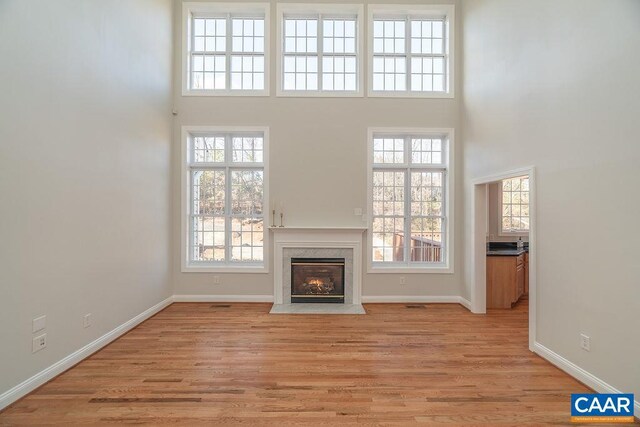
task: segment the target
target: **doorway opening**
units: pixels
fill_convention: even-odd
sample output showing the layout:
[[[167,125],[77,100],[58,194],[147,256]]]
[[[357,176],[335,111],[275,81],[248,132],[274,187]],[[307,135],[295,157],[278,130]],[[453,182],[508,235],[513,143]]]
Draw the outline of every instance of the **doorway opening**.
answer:
[[[535,234],[536,221],[535,202],[535,176],[533,167],[527,167],[473,180],[472,235],[472,269],[471,306],[474,313],[494,313],[498,310],[514,310],[528,316],[529,336],[529,348],[532,352],[535,341],[536,289],[536,257]]]

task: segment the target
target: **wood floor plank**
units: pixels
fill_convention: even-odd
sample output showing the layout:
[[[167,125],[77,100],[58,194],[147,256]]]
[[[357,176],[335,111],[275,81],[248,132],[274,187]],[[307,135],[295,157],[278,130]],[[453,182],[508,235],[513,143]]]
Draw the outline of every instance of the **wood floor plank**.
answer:
[[[269,315],[270,304],[250,303],[217,304],[205,303],[175,303],[75,367],[0,413],[0,425],[92,425],[113,423],[195,425],[396,425],[449,423],[460,425],[570,424],[570,394],[590,391],[584,386],[528,350],[526,300],[511,310],[495,310],[486,315],[473,315],[457,304],[366,304],[367,315]]]

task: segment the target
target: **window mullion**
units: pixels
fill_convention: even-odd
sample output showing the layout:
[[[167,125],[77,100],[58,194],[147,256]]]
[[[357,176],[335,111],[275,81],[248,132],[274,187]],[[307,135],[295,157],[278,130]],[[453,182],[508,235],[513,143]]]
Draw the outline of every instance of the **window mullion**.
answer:
[[[405,137],[404,151],[406,167],[405,178],[405,205],[404,203],[405,219],[404,229],[405,237],[404,258],[407,265],[410,263],[409,257],[410,253],[411,235],[410,236],[411,212],[411,195],[410,188],[411,160],[410,156],[411,152],[410,147],[410,137]]]
[[[225,81],[225,90],[231,90],[231,62],[232,40],[232,21],[231,14],[227,14],[226,19],[227,23],[226,24],[226,45],[225,60],[226,64]]]
[[[231,222],[231,178],[230,168],[229,165],[231,161],[232,149],[232,135],[227,134],[225,138],[225,262],[231,262],[231,245],[232,241]]]
[[[411,89],[410,85],[411,81],[411,62],[410,43],[411,33],[410,24],[411,24],[409,15],[405,19],[405,62],[406,60],[405,69],[406,73],[405,78],[405,91],[409,92]]]
[[[189,205],[187,210],[189,219],[188,229],[189,231],[188,240],[188,255],[187,259],[189,263],[190,262],[194,261],[193,252],[195,246],[194,237],[195,232],[194,227],[194,213],[193,208],[194,204],[195,196],[193,192],[193,172],[192,168],[188,168],[188,172],[189,176],[188,179],[189,183],[188,196]]]
[[[323,50],[324,46],[323,41],[323,16],[318,14],[317,23],[317,43],[318,65],[318,71],[317,76],[318,82],[317,86],[319,92],[325,91],[324,90],[322,82],[323,81],[322,77],[323,67],[322,63],[323,57]]]

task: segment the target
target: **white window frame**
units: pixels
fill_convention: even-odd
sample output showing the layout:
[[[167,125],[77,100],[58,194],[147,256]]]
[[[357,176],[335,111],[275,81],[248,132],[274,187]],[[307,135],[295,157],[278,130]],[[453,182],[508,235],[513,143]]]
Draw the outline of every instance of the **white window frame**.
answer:
[[[270,3],[240,3],[194,2],[184,2],[182,9],[182,54],[181,58],[182,68],[182,96],[269,96],[270,92],[270,29],[271,25],[270,16]],[[223,14],[230,14],[242,16],[264,15],[264,61],[265,67],[264,72],[265,78],[264,89],[260,90],[246,89],[231,89],[229,83],[230,68],[231,42],[227,41],[226,55],[227,59],[226,72],[227,84],[225,89],[190,89],[190,68],[192,21],[192,16],[214,16]]]
[[[364,8],[363,4],[342,4],[338,3],[328,4],[284,3],[277,3],[277,47],[276,51],[277,61],[276,67],[277,71],[276,96],[281,97],[364,97],[364,76],[365,72],[363,58],[365,54],[364,45],[364,34],[363,30]],[[317,17],[324,14],[327,19],[334,17],[338,18],[342,15],[356,15],[356,47],[357,91],[315,90],[284,90],[283,86],[284,80],[283,66],[284,58],[284,15],[298,15],[302,17]],[[318,51],[315,55],[311,53],[307,56],[318,56],[318,88],[321,84],[322,48],[321,18],[318,22]]]
[[[368,80],[368,97],[376,97],[419,98],[455,98],[455,5],[368,5],[368,52],[367,56],[368,66],[367,76]],[[445,52],[445,92],[411,91],[410,86],[411,73],[410,62],[412,56],[410,50],[410,38],[407,37],[404,58],[406,58],[406,69],[407,77],[406,90],[400,91],[373,91],[373,39],[374,35],[373,23],[375,17],[404,18],[444,18]],[[407,22],[407,34],[409,34],[409,23]]]
[[[270,218],[269,195],[269,127],[232,126],[182,126],[181,161],[182,167],[181,178],[181,272],[188,272],[251,273],[268,273],[270,262],[270,241],[269,222]],[[242,132],[253,133],[259,132],[263,134],[263,161],[262,165],[263,171],[263,216],[264,220],[263,227],[264,234],[263,241],[263,262],[252,263],[234,262],[200,262],[196,264],[190,262],[189,252],[190,240],[190,229],[189,222],[191,199],[191,185],[189,161],[190,140],[194,136],[221,133],[244,133]],[[252,164],[244,163],[237,163],[237,167],[252,166]],[[219,164],[203,163],[203,166],[211,165],[219,167]]]
[[[367,253],[367,273],[421,273],[454,274],[454,246],[455,238],[454,234],[455,168],[455,160],[454,128],[368,128],[367,144],[368,168],[367,178],[368,182],[368,214]],[[447,141],[446,147],[443,151],[443,165],[446,170],[444,182],[444,203],[445,207],[444,236],[444,262],[439,264],[433,263],[411,263],[407,260],[402,262],[373,262],[373,243],[372,239],[373,227],[373,189],[374,155],[373,142],[374,138],[382,135],[397,136],[444,136]],[[407,156],[408,147],[405,147],[405,163],[396,167],[400,170],[407,171],[411,165]],[[382,169],[387,165],[378,165]],[[420,166],[419,169],[426,169],[427,167]]]
[[[499,220],[498,229],[498,235],[502,237],[529,237],[529,230],[525,231],[517,231],[503,230],[503,223],[503,185],[504,179],[499,181],[498,190],[498,222]],[[508,180],[518,178],[530,178],[524,175],[518,177],[504,178]],[[529,189],[529,198],[531,193]],[[529,202],[529,209],[530,207],[530,200]]]

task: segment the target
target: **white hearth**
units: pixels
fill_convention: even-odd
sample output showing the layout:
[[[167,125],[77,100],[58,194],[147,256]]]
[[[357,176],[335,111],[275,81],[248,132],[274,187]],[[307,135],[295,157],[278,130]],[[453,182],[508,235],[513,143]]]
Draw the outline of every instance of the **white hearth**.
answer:
[[[364,309],[361,304],[362,282],[362,246],[364,227],[271,227],[270,230],[273,234],[274,256],[274,305],[270,313],[323,314],[365,314]],[[291,259],[296,257],[303,258],[345,258],[345,304],[324,304],[291,303]]]

